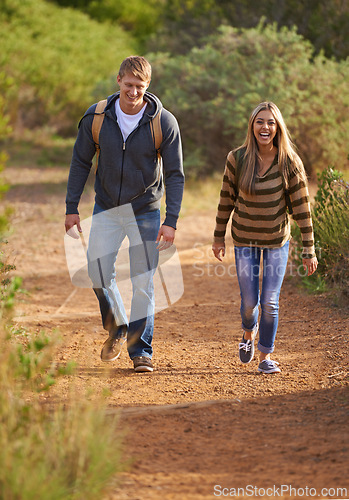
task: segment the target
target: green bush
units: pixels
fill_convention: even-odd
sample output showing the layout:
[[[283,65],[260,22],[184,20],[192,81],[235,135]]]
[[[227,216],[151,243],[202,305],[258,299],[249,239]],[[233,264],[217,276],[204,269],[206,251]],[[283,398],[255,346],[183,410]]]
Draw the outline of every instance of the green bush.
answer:
[[[319,263],[315,274],[302,280],[311,291],[329,291],[335,296],[339,303],[348,303],[349,293],[349,249],[348,245],[349,237],[349,184],[344,181],[343,175],[332,167],[327,167],[318,177],[318,189],[315,199],[315,204],[312,210],[312,215],[315,239],[316,251]],[[301,255],[301,234],[296,224],[293,228],[293,236],[297,245],[295,255]]]
[[[76,124],[80,116],[91,103],[91,93],[97,82],[117,70],[121,61],[136,49],[135,41],[119,26],[99,23],[90,19],[87,15],[72,9],[58,7],[40,0],[2,0],[0,12],[0,43],[2,48],[0,56],[0,75],[6,74],[7,86],[1,85],[1,93],[4,100],[4,111],[9,115],[11,123],[19,135],[24,128],[47,127],[52,131],[76,133]]]
[[[192,49],[188,54],[174,57],[161,53],[147,55],[153,65],[154,73],[151,89],[177,117],[182,131],[186,172],[190,176],[209,174],[223,168],[225,157],[229,150],[241,144],[245,137],[250,113],[260,101],[273,100],[281,109],[309,173],[332,161],[344,167],[346,161],[349,138],[349,114],[342,111],[349,105],[349,60],[338,62],[324,58],[321,54],[313,58],[313,47],[293,30],[285,29],[277,30],[276,26],[260,24],[257,28],[240,30],[225,26],[221,28],[218,34],[209,38],[204,46]]]
[[[49,410],[42,406],[38,393],[48,390],[58,376],[70,374],[73,368],[72,363],[62,367],[53,362],[53,354],[58,342],[42,333],[35,335],[11,326],[8,311],[13,308],[15,295],[20,284],[19,278],[14,278],[5,284],[3,278],[0,299],[0,340],[1,344],[0,359],[0,499],[12,500],[94,500],[101,497],[111,478],[122,469],[121,461],[120,434],[117,429],[118,421],[108,417],[103,402],[97,407],[95,403],[81,399],[82,395],[72,394],[71,398],[55,406]],[[11,271],[13,266],[7,265],[5,269],[0,266],[0,276]],[[1,261],[7,260],[2,256]]]
[[[96,404],[87,400],[83,402],[80,396],[66,400],[64,404],[56,405],[49,410],[42,405],[38,396],[31,392],[31,373],[26,377],[20,376],[23,362],[17,354],[17,345],[5,339],[3,333],[0,336],[2,348],[0,355],[0,498],[10,500],[94,500],[101,497],[111,478],[121,470],[120,433],[117,429],[118,421],[107,416],[103,403],[97,408]]]
[[[263,16],[268,23],[276,23],[279,28],[283,26],[290,27],[297,26],[297,32],[313,43],[317,53],[324,49],[326,56],[344,60],[349,54],[349,39],[347,35],[349,28],[349,3],[341,0],[334,0],[330,2],[326,0],[308,0],[304,3],[297,0],[282,1],[278,0],[241,0],[237,1],[225,0],[164,0],[161,12],[161,20],[159,32],[154,37],[152,44],[159,50],[169,50],[173,53],[185,53],[193,47],[201,45],[204,36],[211,34],[222,24],[226,24],[239,28],[248,28],[255,27]]]
[[[87,14],[93,19],[110,24],[108,25],[117,23],[130,32],[142,43],[150,34],[155,32],[159,24],[159,18],[163,8],[163,0],[149,0],[145,2],[142,0],[49,0],[53,3],[66,7],[72,7],[78,9]]]

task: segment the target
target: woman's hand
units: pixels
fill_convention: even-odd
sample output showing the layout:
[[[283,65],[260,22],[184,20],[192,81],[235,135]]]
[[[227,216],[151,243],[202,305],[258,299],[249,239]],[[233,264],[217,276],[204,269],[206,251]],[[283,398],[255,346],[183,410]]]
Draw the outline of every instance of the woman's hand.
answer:
[[[316,270],[318,265],[318,261],[316,257],[312,257],[314,258],[307,259],[303,259],[302,261],[304,270],[308,269],[308,276],[312,275]]]
[[[215,243],[215,241],[212,245],[212,250],[214,254],[214,255],[218,260],[222,262],[222,257],[226,256],[225,255],[225,243]]]

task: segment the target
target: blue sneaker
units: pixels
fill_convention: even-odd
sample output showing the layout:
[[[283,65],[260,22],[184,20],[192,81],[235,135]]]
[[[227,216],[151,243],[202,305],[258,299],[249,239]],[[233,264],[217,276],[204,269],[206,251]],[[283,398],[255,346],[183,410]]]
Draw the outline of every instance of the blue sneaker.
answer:
[[[244,336],[243,336],[241,341],[239,344],[239,357],[241,362],[246,364],[250,362],[253,358],[254,354],[254,345],[255,335],[254,335],[251,340],[245,340]]]
[[[265,359],[259,364],[258,368],[258,372],[265,373],[276,373],[281,372],[280,368],[278,368],[279,363],[275,361],[267,359]]]

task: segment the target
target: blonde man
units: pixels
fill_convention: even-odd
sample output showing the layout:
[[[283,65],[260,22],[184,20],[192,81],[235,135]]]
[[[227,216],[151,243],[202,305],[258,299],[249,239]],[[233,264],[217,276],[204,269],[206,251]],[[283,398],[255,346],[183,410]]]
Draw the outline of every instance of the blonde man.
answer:
[[[153,276],[158,260],[158,251],[170,247],[174,241],[176,226],[182,200],[184,181],[180,132],[175,117],[163,107],[159,99],[148,91],[151,79],[151,66],[145,58],[138,56],[131,56],[122,61],[117,78],[120,91],[108,97],[99,138],[100,151],[95,182],[95,201],[89,245],[89,273],[95,293],[99,301],[103,325],[109,335],[102,348],[101,357],[102,361],[113,361],[119,357],[122,345],[127,340],[128,351],[136,372],[153,371],[152,356],[152,343],[154,324],[154,301]],[[67,232],[75,226],[81,232],[78,205],[91,168],[95,147],[92,135],[92,122],[97,108],[95,103],[86,112],[79,125],[79,130],[73,153],[67,189],[65,226]],[[130,321],[126,316],[115,278],[115,260],[122,241],[126,236],[130,241],[130,265],[133,294]],[[162,142],[160,148],[162,163],[158,158],[151,122],[160,111],[161,117]],[[164,223],[160,225],[160,202],[166,186],[166,213]]]

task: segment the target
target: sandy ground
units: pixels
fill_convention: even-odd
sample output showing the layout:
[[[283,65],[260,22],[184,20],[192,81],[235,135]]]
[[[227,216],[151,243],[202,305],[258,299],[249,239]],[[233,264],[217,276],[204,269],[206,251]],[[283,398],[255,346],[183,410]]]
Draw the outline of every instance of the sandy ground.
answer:
[[[16,312],[15,322],[19,328],[58,334],[62,340],[56,353],[56,361],[62,364],[74,359],[78,367],[73,375],[62,377],[42,399],[49,404],[67,399],[72,382],[81,395],[104,395],[111,413],[120,413],[120,426],[128,431],[124,446],[124,458],[132,458],[132,466],[113,485],[105,500],[167,499],[188,500],[222,497],[277,498],[349,498],[348,456],[349,384],[348,314],[322,296],[310,296],[296,286],[289,269],[280,298],[280,320],[274,357],[280,364],[283,373],[268,376],[257,373],[257,357],[247,367],[239,362],[237,349],[241,334],[239,314],[239,295],[231,243],[223,266],[214,260],[209,249],[214,225],[214,212],[186,215],[180,219],[176,241],[184,282],[184,294],[179,300],[156,315],[153,346],[155,371],[151,374],[135,374],[125,348],[119,360],[105,365],[100,360],[100,350],[106,335],[101,326],[96,298],[90,289],[73,287],[68,274],[63,246],[66,169],[60,168],[9,167],[5,176],[13,184],[5,200],[14,207],[13,230],[8,247],[28,294],[21,297]],[[89,217],[93,202],[92,192],[89,188],[81,204],[81,217]]]

